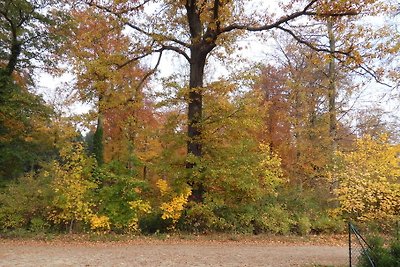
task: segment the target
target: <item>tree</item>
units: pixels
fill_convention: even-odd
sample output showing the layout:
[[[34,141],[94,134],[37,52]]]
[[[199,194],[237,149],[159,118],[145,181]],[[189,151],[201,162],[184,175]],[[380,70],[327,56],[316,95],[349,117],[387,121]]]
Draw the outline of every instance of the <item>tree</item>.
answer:
[[[187,213],[184,217],[184,229],[197,230],[202,229],[248,231],[253,228],[251,220],[258,220],[261,215],[265,199],[274,195],[277,187],[283,183],[280,158],[270,150],[267,140],[264,140],[262,134],[265,129],[263,121],[266,110],[262,104],[263,98],[259,91],[239,92],[237,84],[226,81],[220,81],[207,85],[204,90],[204,118],[202,123],[203,135],[203,154],[202,158],[186,156],[184,109],[170,110],[160,134],[161,144],[163,149],[158,159],[157,172],[160,178],[168,182],[178,194],[184,194],[187,187],[188,172],[190,172],[191,180],[202,184],[205,193],[202,202],[192,196],[187,206]],[[189,170],[183,167],[188,160],[196,166]],[[183,95],[187,88],[181,88],[182,92],[178,96]],[[175,101],[185,101],[182,97]]]
[[[82,9],[78,8],[71,10],[71,26],[68,33],[71,37],[68,42],[63,43],[63,49],[66,53],[67,60],[72,63],[72,71],[77,77],[75,86],[76,90],[76,98],[82,101],[95,103],[97,111],[97,123],[95,132],[93,138],[93,151],[99,164],[103,164],[104,160],[104,153],[105,145],[104,140],[110,137],[106,135],[110,132],[105,129],[106,114],[110,114],[124,106],[126,110],[129,109],[134,122],[137,123],[137,110],[141,108],[142,92],[142,84],[137,77],[142,73],[141,68],[134,64],[123,65],[129,53],[130,40],[123,34],[123,29],[116,19],[109,15],[100,13],[91,7]],[[128,142],[133,142],[134,131],[128,137]],[[128,144],[131,150],[130,153],[133,154],[133,144]],[[123,135],[128,134],[124,130]]]
[[[161,114],[156,115],[154,104],[148,99],[144,99],[145,97],[139,96],[133,104],[131,100],[128,104],[121,103],[117,106],[108,108],[104,115],[104,134],[105,138],[104,145],[104,158],[105,162],[117,161],[126,164],[127,168],[133,170],[141,169],[142,179],[147,180],[151,171],[151,165],[161,152],[160,142],[158,132],[162,126],[163,119]],[[129,99],[128,95],[126,98]]]
[[[204,73],[208,57],[216,50],[229,47],[233,43],[234,39],[245,31],[250,32],[264,32],[276,29],[286,32],[299,42],[307,45],[318,51],[330,53],[330,50],[323,46],[314,45],[312,41],[300,37],[294,27],[290,29],[289,22],[297,27],[301,25],[299,18],[306,16],[317,17],[329,17],[354,15],[374,4],[376,1],[343,1],[339,3],[328,1],[291,1],[287,5],[282,4],[284,15],[279,17],[270,14],[269,10],[249,12],[250,5],[246,5],[244,1],[227,1],[223,0],[205,1],[192,0],[182,1],[164,1],[160,3],[154,2],[152,6],[153,12],[146,8],[152,1],[147,0],[142,2],[119,1],[117,6],[111,1],[87,1],[91,6],[96,6],[106,12],[115,15],[132,31],[132,39],[147,46],[144,50],[144,54],[134,56],[131,60],[142,58],[146,55],[156,53],[161,57],[165,51],[174,51],[187,60],[189,72],[189,90],[187,94],[187,151],[188,157],[194,156],[199,158],[203,157],[203,132],[202,128],[203,112]],[[193,187],[193,195],[195,199],[202,200],[204,192],[201,181],[197,183],[188,181]],[[189,160],[186,165],[189,170],[195,167]],[[344,54],[352,54],[352,50],[341,53]]]
[[[53,113],[52,109],[47,105],[41,97],[35,95],[28,91],[28,86],[23,78],[16,75],[19,80],[18,84],[10,77],[0,71],[0,89],[1,87],[0,99],[0,183],[17,177],[26,171],[36,170],[39,166],[40,161],[51,159],[55,154],[55,149],[52,142],[53,140],[50,129],[51,125],[50,117]]]
[[[336,80],[337,76],[336,70],[335,57],[336,44],[335,35],[333,31],[334,23],[332,19],[328,19],[327,24],[327,29],[329,42],[330,56],[328,67],[328,77],[329,81],[328,92],[329,127],[329,134],[331,139],[331,143],[332,143],[331,147],[333,154],[337,149],[337,112],[336,108],[337,88]]]
[[[41,97],[35,95],[30,91],[34,85],[32,74],[36,68],[40,66],[49,69],[55,66],[54,53],[57,46],[56,40],[60,40],[54,31],[59,25],[62,17],[56,10],[56,1],[47,0],[35,1],[18,0],[14,1],[5,0],[0,2],[0,152],[0,178],[12,179],[25,171],[38,169],[38,162],[43,159],[48,160],[55,152],[49,137],[50,117],[52,111],[50,107],[46,105]],[[11,163],[14,168],[9,168]]]
[[[58,26],[62,17],[55,8],[57,1],[49,0],[5,0],[0,3],[0,57],[1,69],[5,75],[10,76],[17,68],[20,72],[22,69],[32,71],[38,62],[44,62],[47,69],[55,65],[52,63],[51,52],[56,48],[56,44],[55,40],[60,40],[55,34],[54,28]]]
[[[387,135],[389,140],[394,143],[398,143],[399,130],[398,119],[395,117],[390,117],[390,113],[377,106],[370,107],[358,110],[354,116],[354,120],[353,123],[355,124],[354,129],[358,137],[369,135],[374,139],[379,139],[379,137],[383,135]]]
[[[282,158],[282,165],[293,184],[302,187],[313,187],[322,185],[320,178],[324,176],[324,171],[332,162],[330,122],[331,123],[331,103],[332,98],[329,93],[331,89],[331,78],[327,62],[331,59],[318,54],[306,47],[299,47],[291,43],[287,43],[279,38],[279,49],[275,54],[282,53],[282,59],[274,66],[266,65],[262,70],[260,81],[254,89],[261,91],[264,96],[264,105],[268,110],[265,122],[266,130],[265,137],[271,145],[271,149]],[[342,86],[342,90],[351,88],[351,84],[339,74],[335,74],[335,84]],[[342,102],[335,106],[335,120],[337,114],[342,114]],[[341,136],[337,135],[337,142],[341,145]],[[334,102],[338,101],[335,96]]]

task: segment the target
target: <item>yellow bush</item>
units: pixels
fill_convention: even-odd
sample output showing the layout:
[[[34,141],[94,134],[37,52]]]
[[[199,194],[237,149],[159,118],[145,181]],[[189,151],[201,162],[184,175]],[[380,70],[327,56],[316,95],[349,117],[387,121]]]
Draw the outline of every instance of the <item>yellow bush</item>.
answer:
[[[136,213],[146,214],[151,213],[151,207],[149,202],[147,201],[139,200],[135,200],[137,201],[133,201],[129,202],[130,206],[130,208],[136,211]]]
[[[48,215],[50,220],[57,224],[70,224],[70,231],[75,221],[90,222],[93,215],[92,209],[94,205],[89,197],[89,192],[98,186],[91,180],[91,172],[94,167],[94,161],[85,155],[84,146],[80,143],[73,143],[62,148],[60,154],[62,161],[62,165],[58,162],[54,161],[51,168],[51,173],[48,175],[53,175],[53,180],[51,186],[55,194],[52,205],[52,210]]]
[[[157,179],[156,185],[160,191],[161,195],[162,196],[166,195],[170,190],[170,188],[167,182],[168,181],[162,180],[164,179],[159,179],[158,181]]]
[[[338,185],[334,192],[339,202],[339,207],[333,212],[362,221],[373,221],[390,222],[400,215],[400,186],[399,182],[400,172],[400,146],[391,145],[388,141],[387,137],[384,135],[377,140],[372,139],[370,136],[366,136],[356,142],[356,151],[345,153],[337,153],[342,164],[336,171],[330,175],[337,180]]]
[[[128,228],[132,231],[137,232],[139,229],[139,220],[140,216],[151,213],[151,206],[149,202],[147,201],[139,200],[135,200],[137,201],[133,201],[129,202],[130,208],[135,211],[135,214],[131,219],[129,223]]]
[[[107,216],[101,215],[102,216],[93,215],[90,220],[90,226],[92,230],[97,231],[101,231],[106,232],[110,230],[110,220]]]
[[[184,193],[180,194],[177,196],[173,197],[170,201],[162,203],[160,207],[160,208],[163,212],[162,217],[162,219],[166,220],[167,219],[172,219],[172,220],[174,224],[178,221],[181,216],[183,210],[188,201],[188,198],[191,194],[191,190],[187,188]]]

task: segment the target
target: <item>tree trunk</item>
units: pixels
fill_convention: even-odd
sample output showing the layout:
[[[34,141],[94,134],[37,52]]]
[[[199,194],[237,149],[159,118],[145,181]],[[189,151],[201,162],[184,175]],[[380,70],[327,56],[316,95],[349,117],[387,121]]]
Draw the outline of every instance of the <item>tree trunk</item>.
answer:
[[[336,77],[335,60],[334,56],[335,50],[335,37],[333,31],[333,23],[330,18],[327,23],[328,35],[329,38],[330,52],[331,57],[329,63],[328,70],[329,86],[328,90],[329,114],[329,133],[332,145],[331,149],[333,154],[337,149],[337,129],[336,106]]]
[[[190,53],[190,73],[188,103],[188,125],[187,134],[188,138],[187,145],[187,153],[189,157],[192,156],[199,160],[202,156],[202,128],[201,124],[202,120],[203,104],[203,82],[205,65],[207,56],[213,49],[216,45],[216,40],[218,36],[216,30],[209,27],[205,30],[204,23],[201,18],[201,9],[197,0],[188,0],[185,5],[187,12],[187,19],[190,31],[191,38]],[[196,180],[197,175],[191,175],[196,165],[190,158],[186,164],[190,176],[187,183],[192,186],[192,194],[191,199],[197,202],[203,202],[204,188],[203,181]],[[214,6],[214,18],[217,22],[219,5],[219,1],[215,1]],[[195,170],[200,172],[203,170]]]
[[[104,162],[104,152],[103,137],[104,133],[103,118],[103,113],[99,112],[97,125],[96,130],[93,137],[93,152],[97,161],[98,165],[102,165]]]
[[[202,114],[203,104],[202,102],[204,69],[205,65],[205,58],[200,58],[200,56],[195,56],[197,57],[192,57],[192,61],[190,65],[190,86],[188,109],[188,136],[189,138],[187,146],[187,150],[188,154],[192,154],[195,156],[202,157],[201,134],[201,127],[200,123],[202,118]]]
[[[187,133],[188,137],[187,146],[187,154],[198,158],[202,158],[202,133],[201,124],[203,108],[203,85],[204,71],[206,59],[206,56],[201,54],[200,49],[193,48],[192,50],[190,66],[190,78],[189,87],[190,89],[188,97],[188,126]],[[202,181],[194,181],[190,179],[189,183],[192,187],[192,200],[199,202],[203,202],[204,189]],[[192,170],[195,166],[194,162],[190,161],[186,163],[186,169]]]
[[[15,25],[11,25],[12,27],[11,31],[12,35],[12,41],[10,51],[10,55],[6,68],[6,74],[9,76],[11,76],[16,67],[19,57],[21,53],[21,44],[18,40],[17,35],[17,29],[13,26]]]
[[[6,67],[6,74],[9,76],[11,76],[13,72],[14,71],[18,61],[18,58],[21,52],[21,45],[16,41],[14,41],[12,46],[11,49],[11,54],[8,63]]]
[[[336,159],[335,154],[338,148],[337,139],[337,120],[336,113],[337,115],[336,104],[336,97],[337,93],[336,82],[336,72],[335,59],[334,55],[336,47],[336,43],[335,36],[333,30],[333,24],[332,19],[328,19],[327,26],[328,34],[330,49],[330,59],[328,69],[328,73],[329,85],[328,92],[329,114],[329,134],[331,142],[331,160],[332,164],[336,165]],[[332,179],[333,179],[331,191],[339,187],[339,182],[336,176],[334,171]],[[339,205],[339,202],[336,200],[334,203],[335,207]]]

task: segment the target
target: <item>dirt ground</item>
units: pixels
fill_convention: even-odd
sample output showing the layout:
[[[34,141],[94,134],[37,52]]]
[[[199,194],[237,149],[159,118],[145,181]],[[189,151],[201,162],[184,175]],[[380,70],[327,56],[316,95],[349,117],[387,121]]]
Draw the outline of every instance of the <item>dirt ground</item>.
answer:
[[[228,240],[142,240],[111,242],[66,241],[52,241],[48,242],[40,241],[0,240],[0,266],[109,266],[269,266],[273,267],[306,266],[346,266],[348,254],[348,250],[344,242],[285,242],[266,240],[240,240],[236,241]]]

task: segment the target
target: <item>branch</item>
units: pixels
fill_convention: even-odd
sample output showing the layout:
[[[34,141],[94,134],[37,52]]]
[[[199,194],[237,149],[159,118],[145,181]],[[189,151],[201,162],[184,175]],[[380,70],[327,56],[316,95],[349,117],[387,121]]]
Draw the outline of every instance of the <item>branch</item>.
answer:
[[[143,54],[135,57],[128,60],[122,64],[118,65],[117,68],[120,69],[133,62],[135,62],[148,56],[154,53],[161,53],[166,50],[173,51],[185,57],[185,58],[189,63],[190,61],[190,57],[182,50],[177,47],[173,46],[163,45],[162,44],[160,49],[152,50],[150,50]]]
[[[312,7],[312,5],[318,1],[319,0],[313,0],[301,11],[295,12],[289,15],[282,17],[275,22],[271,24],[269,24],[258,26],[243,25],[237,24],[233,24],[221,29],[221,33],[230,32],[228,31],[237,30],[258,31],[263,31],[272,29],[277,27],[280,25],[285,23],[289,21],[311,13],[307,11]]]
[[[366,72],[364,73],[363,73],[360,71],[358,71],[354,68],[349,67],[347,64],[342,64],[350,70],[359,75],[365,76],[363,75],[367,74],[370,75],[375,82],[379,84],[383,85],[387,87],[393,88],[393,86],[380,80],[380,79],[376,74],[373,69],[370,68],[361,64],[356,64],[356,68],[358,68]],[[344,61],[337,58],[338,59],[340,63],[344,63]],[[349,57],[352,58],[354,57]]]
[[[336,50],[334,51],[330,51],[329,49],[318,47],[307,41],[303,39],[298,36],[292,31],[288,29],[281,26],[275,27],[291,35],[297,42],[305,45],[311,49],[317,52],[321,52],[328,53],[332,54],[333,52],[335,58],[340,62],[343,63],[343,60],[342,60],[335,55],[341,54],[339,55],[344,55],[354,60],[354,56],[351,55],[352,50],[351,46],[347,52],[343,51]],[[359,68],[372,77],[375,81],[376,82],[380,84],[388,87],[392,87],[392,86],[380,80],[372,69],[368,67],[361,64],[357,64],[357,68]],[[355,70],[354,68],[349,68],[354,72],[362,75],[363,73],[360,72]]]
[[[216,118],[213,120],[211,120],[211,115],[206,118],[202,121],[205,123],[209,124],[217,123],[222,121],[233,117],[239,112],[243,110],[243,108],[241,105],[240,107],[229,114],[227,116],[223,117]],[[212,135],[216,133],[220,130],[224,128],[227,125],[223,124],[220,126],[215,128],[210,134]],[[208,122],[205,121],[208,120],[210,119],[210,121]]]
[[[126,25],[139,32],[150,37],[154,36],[152,34],[129,22],[122,22]]]
[[[133,62],[135,62],[148,56],[154,52],[152,51],[150,52],[148,52],[144,54],[137,56],[128,60],[122,64],[118,65],[117,64],[117,69],[120,69],[128,65]]]
[[[356,105],[358,101],[361,97],[364,92],[364,90],[363,90],[357,94],[355,98],[353,96],[354,101],[353,102],[347,110],[343,111],[341,115],[338,119],[338,121],[340,121],[346,116],[347,116],[348,113],[353,110],[353,109]]]
[[[112,8],[108,7],[98,4],[96,0],[89,0],[91,1],[86,1],[86,2],[89,6],[98,8],[108,12],[117,16],[121,16],[122,14],[138,10],[142,8],[143,8],[144,5],[151,1],[152,0],[146,0],[142,3],[137,5],[130,8],[124,9],[119,10],[121,11],[113,10]]]
[[[220,22],[218,18],[219,18],[219,10],[220,2],[219,0],[215,0],[214,4],[213,17],[213,18],[215,22],[217,27],[217,31],[221,30],[220,29]]]
[[[207,29],[204,35],[203,39],[207,41],[207,39],[211,39],[212,40],[211,43],[213,43],[217,40],[218,36],[221,32],[221,23],[219,19],[219,12],[220,2],[219,0],[215,0],[214,3],[213,10],[212,8],[213,15],[212,20],[208,25]],[[214,26],[215,23],[215,28]]]
[[[117,12],[108,7],[97,4],[94,0],[92,0],[86,3],[91,7],[95,7],[115,16],[121,20],[125,25],[149,37],[154,38],[157,34],[149,32],[137,26],[130,22],[126,21],[122,18],[122,14],[126,13],[127,12],[137,10],[141,8],[143,6],[151,0],[146,0],[141,4],[123,12]],[[190,49],[190,45],[182,41],[170,36],[163,36],[161,35],[165,41],[171,41],[183,46]]]
[[[377,83],[388,87],[392,87],[392,86],[380,80],[372,69],[366,66],[364,66],[360,64],[357,66],[363,70],[374,79]]]
[[[298,36],[292,31],[288,29],[281,26],[277,26],[276,28],[281,30],[291,35],[297,42],[305,45],[311,49],[318,52],[333,53],[329,49],[318,47],[314,45],[310,42],[301,38]],[[351,47],[348,52],[340,51],[336,51],[338,50],[333,51],[334,54],[341,54],[347,56],[349,56],[351,52]]]
[[[318,0],[314,0],[307,4],[303,10],[296,12],[286,16],[282,17],[275,22],[274,23],[257,26],[235,24],[235,23],[221,29],[220,33],[228,32],[234,30],[242,30],[253,31],[251,32],[270,30],[297,18],[303,16],[308,16],[331,17],[339,17],[360,14],[355,11],[350,10],[345,12],[335,13],[321,13],[309,11],[312,7]]]
[[[143,87],[142,86],[150,76],[154,74],[157,70],[160,64],[162,56],[163,51],[161,50],[156,64],[155,67],[145,74],[143,78],[140,81],[136,88],[136,92],[139,88]],[[130,101],[132,101],[131,99]]]
[[[160,41],[171,41],[183,46],[187,48],[190,48],[190,45],[182,41],[170,36],[166,36],[161,34],[151,33],[146,31],[139,27],[135,25],[130,22],[124,22],[124,24],[137,31],[145,35],[154,39],[157,39],[154,37],[159,36],[161,36],[163,40]]]
[[[177,47],[173,46],[166,45],[162,45],[162,50],[168,50],[173,51],[185,57],[185,59],[189,62],[190,62],[190,58],[185,51],[182,50]]]

